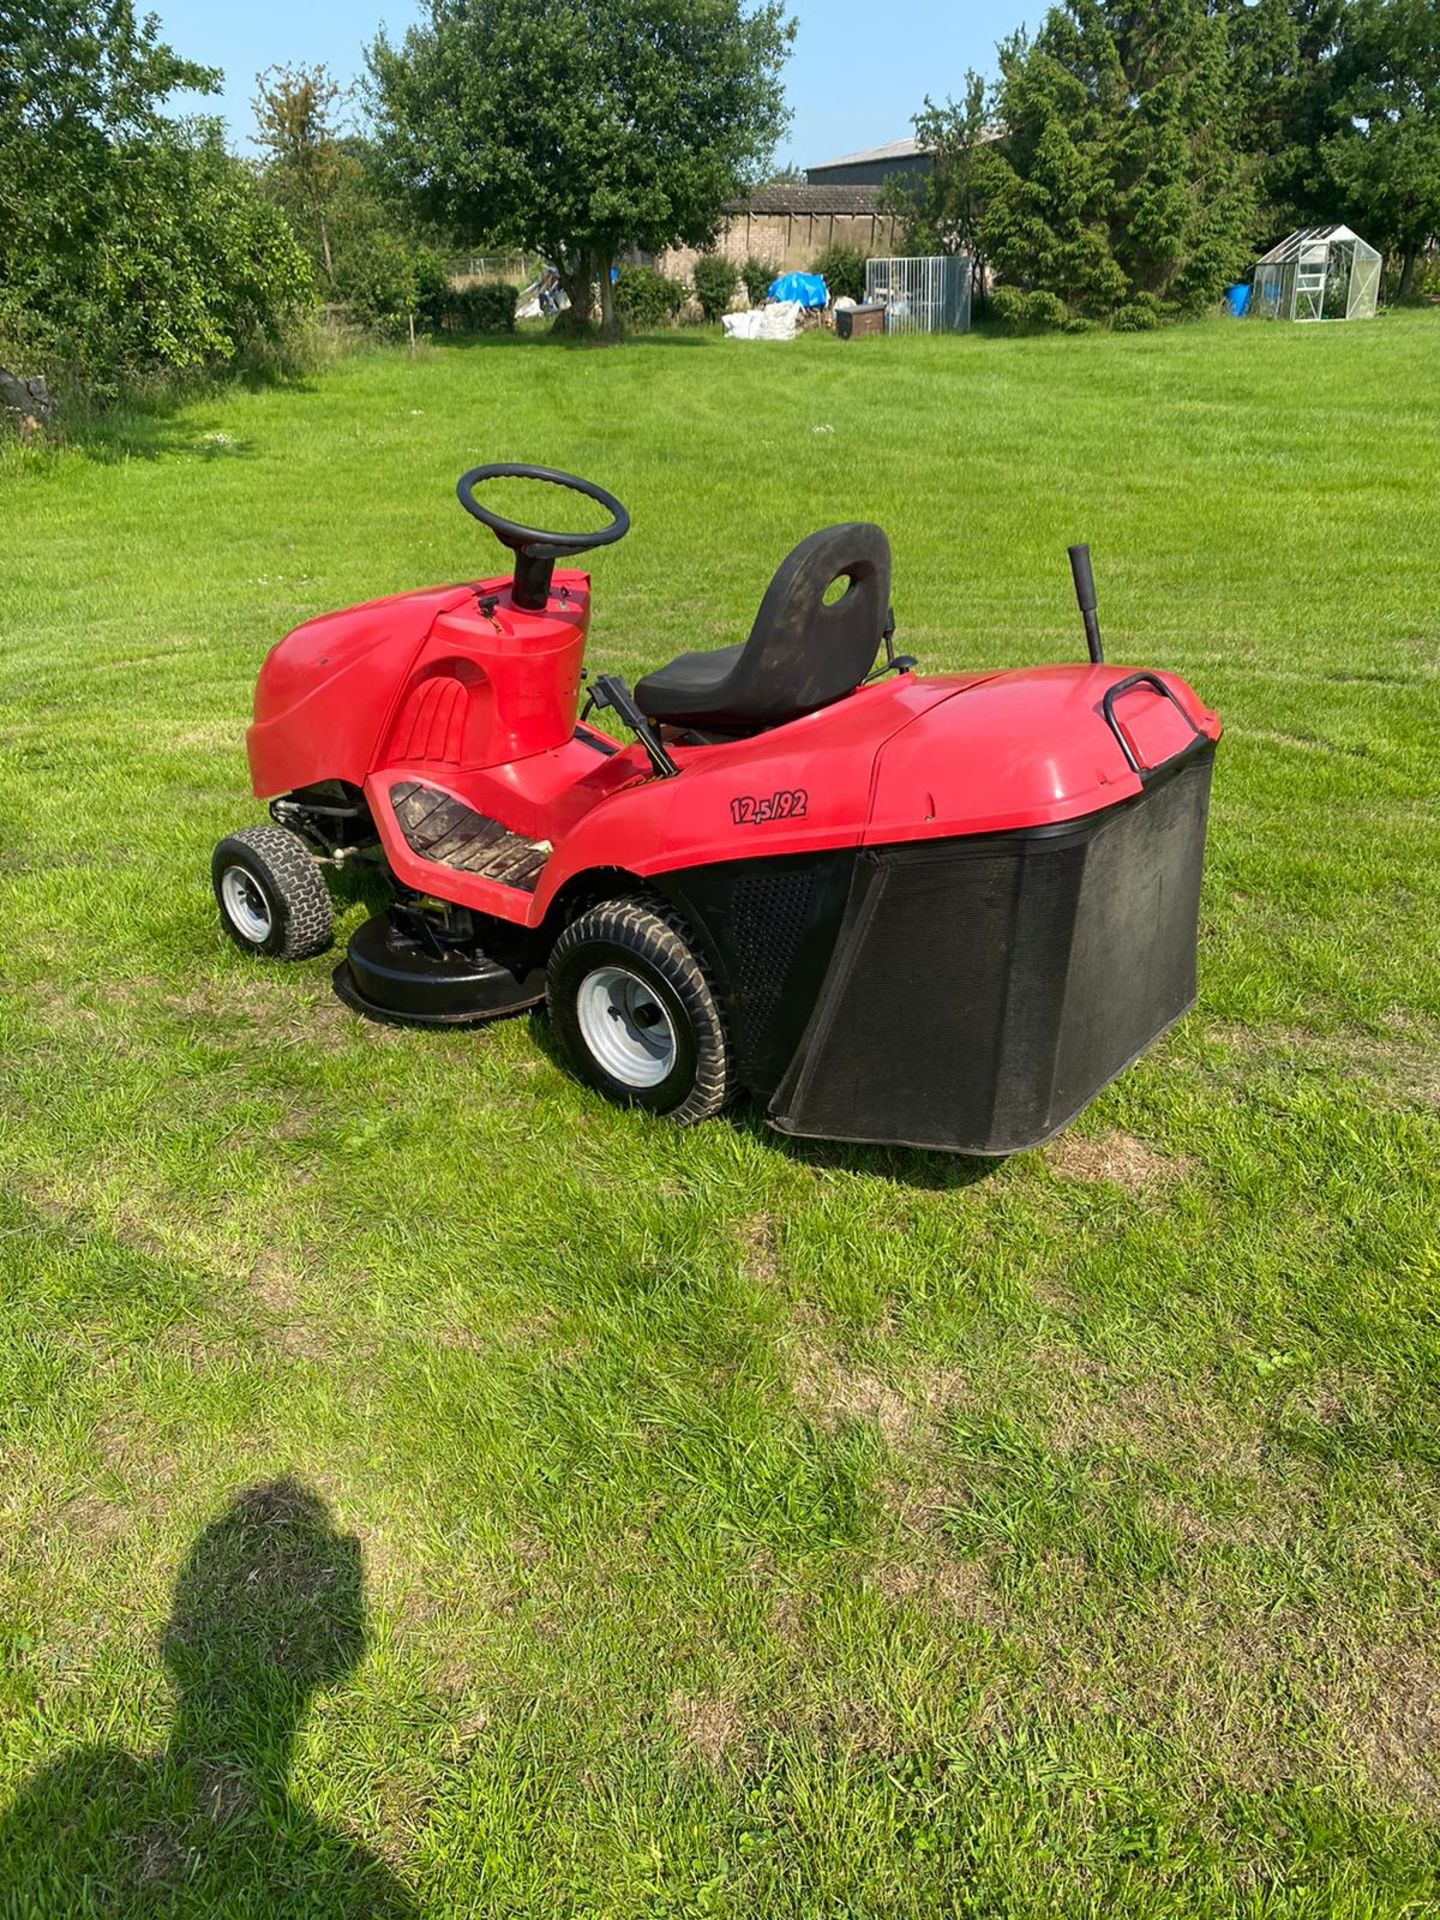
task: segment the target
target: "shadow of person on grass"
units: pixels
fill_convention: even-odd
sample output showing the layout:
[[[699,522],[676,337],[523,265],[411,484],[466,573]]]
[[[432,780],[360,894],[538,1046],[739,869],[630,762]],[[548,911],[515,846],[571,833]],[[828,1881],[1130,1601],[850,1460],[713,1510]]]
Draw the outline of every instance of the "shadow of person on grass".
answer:
[[[312,1694],[346,1679],[366,1647],[359,1543],[334,1531],[322,1499],[289,1479],[244,1491],[197,1539],[178,1580],[163,1654],[178,1694],[171,1737],[161,1754],[141,1759],[116,1746],[77,1749],[34,1776],[0,1819],[0,1917],[36,1916],[274,1916],[413,1916],[420,1910],[380,1861],[354,1840],[322,1822],[289,1792],[292,1748]]]

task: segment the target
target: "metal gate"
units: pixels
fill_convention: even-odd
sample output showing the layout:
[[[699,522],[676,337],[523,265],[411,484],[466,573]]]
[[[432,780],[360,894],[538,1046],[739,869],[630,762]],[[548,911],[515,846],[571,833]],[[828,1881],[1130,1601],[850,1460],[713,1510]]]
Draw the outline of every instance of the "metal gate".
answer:
[[[969,331],[971,296],[971,260],[964,254],[946,256],[870,259],[866,266],[866,302],[881,301],[886,307],[886,333],[920,332],[925,333]]]

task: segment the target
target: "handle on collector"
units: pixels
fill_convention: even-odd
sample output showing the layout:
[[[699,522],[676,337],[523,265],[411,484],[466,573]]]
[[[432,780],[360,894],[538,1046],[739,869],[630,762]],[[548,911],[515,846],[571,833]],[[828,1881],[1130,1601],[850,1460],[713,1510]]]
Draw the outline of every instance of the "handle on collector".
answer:
[[[1156,767],[1147,767],[1142,765],[1114,712],[1114,704],[1119,697],[1139,685],[1147,685],[1170,702],[1192,730],[1196,739],[1180,749],[1180,753],[1190,752],[1195,743],[1209,738],[1193,719],[1171,689],[1154,671],[1140,670],[1113,684],[1106,692],[1102,701],[1102,712],[1113,733],[1129,767],[1143,781],[1178,756],[1173,755]]]

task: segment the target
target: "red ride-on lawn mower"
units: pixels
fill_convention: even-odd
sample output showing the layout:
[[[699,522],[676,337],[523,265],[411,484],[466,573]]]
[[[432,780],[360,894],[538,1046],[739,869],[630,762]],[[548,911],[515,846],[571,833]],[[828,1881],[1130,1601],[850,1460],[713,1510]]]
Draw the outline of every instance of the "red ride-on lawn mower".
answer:
[[[924,677],[893,650],[889,546],[878,526],[852,522],[811,535],[780,565],[744,644],[682,655],[635,685],[598,675],[577,718],[592,589],[588,575],[555,563],[621,539],[629,524],[620,502],[592,483],[538,466],[477,467],[458,483],[461,504],[515,553],[513,578],[407,593],[304,623],[272,650],[259,676],[248,746],[253,785],[275,822],[230,835],[214,852],[213,879],[225,928],[246,951],[297,960],[331,944],[331,904],[321,865],[377,861],[394,887],[393,905],[358,928],[334,977],[338,993],[360,1013],[436,1027],[479,1022],[548,1000],[555,1035],[577,1073],[614,1100],[694,1122],[747,1090],[776,1129],[799,1135],[1000,1154],[1037,1144],[1056,1132],[1194,1002],[1198,896],[1218,720],[1176,676],[1103,665],[1087,549],[1070,550],[1089,646],[1090,664]],[[599,533],[549,533],[500,516],[478,497],[486,483],[522,478],[584,494],[611,516]],[[591,710],[615,715],[628,740],[590,724]]]

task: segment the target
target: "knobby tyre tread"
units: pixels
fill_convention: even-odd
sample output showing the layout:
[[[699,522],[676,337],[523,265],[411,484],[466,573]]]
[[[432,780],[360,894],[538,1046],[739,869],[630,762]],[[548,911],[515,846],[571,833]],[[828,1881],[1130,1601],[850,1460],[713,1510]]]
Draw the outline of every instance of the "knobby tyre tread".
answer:
[[[737,1094],[732,1053],[722,1007],[687,926],[664,902],[649,895],[605,901],[581,913],[560,935],[551,954],[546,996],[552,1025],[582,1075],[621,1103],[649,1105],[677,1125],[693,1125],[721,1111]],[[591,945],[640,959],[669,988],[691,1030],[695,1054],[692,1080],[675,1104],[658,1105],[620,1088],[599,1070],[580,1037],[569,1008],[579,979],[568,980],[573,955]]]
[[[333,942],[333,908],[328,888],[310,850],[295,833],[273,824],[243,828],[219,842],[212,860],[212,876],[218,901],[220,878],[227,866],[245,865],[266,891],[276,920],[273,934],[262,950],[269,956],[291,962],[327,952]],[[222,921],[236,943],[251,952],[258,950],[233,927],[221,901]]]

